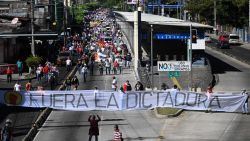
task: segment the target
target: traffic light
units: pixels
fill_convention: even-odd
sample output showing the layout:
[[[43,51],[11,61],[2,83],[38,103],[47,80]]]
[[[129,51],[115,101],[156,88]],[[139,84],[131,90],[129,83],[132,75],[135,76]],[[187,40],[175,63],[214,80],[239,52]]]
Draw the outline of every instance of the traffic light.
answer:
[[[196,29],[192,29],[192,43],[197,43],[197,30]]]

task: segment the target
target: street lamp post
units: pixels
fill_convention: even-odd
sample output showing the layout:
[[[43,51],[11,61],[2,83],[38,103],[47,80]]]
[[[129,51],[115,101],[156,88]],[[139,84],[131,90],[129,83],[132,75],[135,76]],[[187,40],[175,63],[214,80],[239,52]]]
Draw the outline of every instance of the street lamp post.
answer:
[[[216,34],[217,30],[216,32],[217,28],[216,21],[217,19],[216,14],[217,16],[216,5],[216,0],[214,0],[214,33],[216,36],[217,32]]]
[[[31,52],[33,56],[35,56],[35,52],[34,37],[34,9],[33,0],[31,0]]]
[[[154,84],[153,75],[153,25],[149,26],[151,27],[151,82],[152,90],[154,88]]]
[[[192,24],[190,24],[190,39],[188,51],[188,60],[190,63],[190,68],[191,70],[189,72],[189,82],[188,86],[191,91],[192,91]]]

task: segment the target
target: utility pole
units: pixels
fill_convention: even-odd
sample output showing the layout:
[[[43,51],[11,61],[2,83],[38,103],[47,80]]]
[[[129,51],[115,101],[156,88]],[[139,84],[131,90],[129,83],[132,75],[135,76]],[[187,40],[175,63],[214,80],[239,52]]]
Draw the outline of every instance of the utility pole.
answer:
[[[216,8],[216,0],[214,0],[214,34],[216,34],[217,27],[216,22],[217,18],[216,20],[216,14],[217,16],[216,11],[217,13]]]
[[[153,67],[154,69],[153,64],[153,25],[150,25],[151,29],[150,27],[151,31],[151,56],[150,54],[151,60],[150,58],[151,62],[151,85],[153,91],[154,88],[154,79],[153,72],[154,74]]]
[[[67,9],[68,11],[68,0],[65,0],[64,11],[64,17],[63,21],[64,31],[64,47],[66,47],[67,43],[67,35],[68,37],[67,32],[67,21],[68,17],[67,19],[68,14]]]
[[[191,71],[190,69],[189,76],[189,81],[188,86],[190,91],[192,91],[192,41],[193,43],[192,38],[192,24],[190,24],[190,38],[189,47],[187,51],[188,51],[188,60],[190,63]]]
[[[250,36],[250,0],[249,1],[249,18],[248,31],[248,35],[247,40],[249,43],[250,40],[248,39]]]
[[[33,0],[31,0],[31,36],[32,34],[31,39],[32,37],[31,42],[31,52],[33,56],[35,56],[35,52],[34,37],[34,9]]]
[[[140,56],[139,53],[141,49],[140,50],[141,46],[141,40],[140,36],[141,32],[140,33],[141,25],[141,13],[142,9],[140,5],[139,0],[137,0],[136,9],[134,12],[134,59],[135,57],[134,62],[134,69],[137,70],[138,68],[138,63],[140,59],[139,60]]]

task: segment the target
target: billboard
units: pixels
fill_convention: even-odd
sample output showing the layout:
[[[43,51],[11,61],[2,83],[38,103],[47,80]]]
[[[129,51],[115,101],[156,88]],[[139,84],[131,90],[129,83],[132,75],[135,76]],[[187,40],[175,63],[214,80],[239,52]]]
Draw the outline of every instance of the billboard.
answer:
[[[158,61],[157,64],[158,71],[191,71],[191,63],[188,61]]]
[[[137,4],[138,0],[127,0],[127,4]],[[144,3],[144,0],[139,0],[139,3],[142,4]]]

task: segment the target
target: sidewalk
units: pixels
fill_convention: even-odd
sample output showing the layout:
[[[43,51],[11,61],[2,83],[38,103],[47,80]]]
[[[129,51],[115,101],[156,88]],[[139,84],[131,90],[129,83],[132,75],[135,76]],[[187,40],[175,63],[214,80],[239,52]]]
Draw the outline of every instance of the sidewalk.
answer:
[[[5,75],[0,75],[0,82],[1,86],[0,84],[0,89],[13,89],[13,87],[16,82],[16,81],[20,81],[20,82],[23,88],[25,86],[26,82],[27,82],[31,79],[32,80],[36,78],[34,75],[31,76],[30,77],[28,73],[23,73],[22,77],[21,75],[20,77],[19,74],[12,74],[12,82],[10,83],[7,82],[7,76]]]

